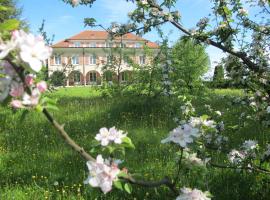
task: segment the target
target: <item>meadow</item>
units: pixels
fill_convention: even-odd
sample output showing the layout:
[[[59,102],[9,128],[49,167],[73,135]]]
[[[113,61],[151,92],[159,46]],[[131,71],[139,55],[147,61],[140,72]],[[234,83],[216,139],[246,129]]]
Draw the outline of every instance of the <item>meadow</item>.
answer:
[[[42,114],[34,112],[26,115],[25,119],[21,119],[22,112],[14,113],[11,109],[0,107],[0,200],[13,199],[19,200],[30,199],[97,199],[156,200],[174,199],[166,187],[154,188],[133,187],[132,195],[114,189],[114,191],[105,195],[83,183],[87,176],[86,164],[84,160],[64,143]],[[94,137],[101,127],[110,127],[114,126],[127,132],[137,149],[126,151],[124,166],[141,179],[152,180],[160,179],[167,175],[173,177],[175,165],[174,154],[176,150],[173,146],[165,145],[160,142],[176,125],[167,109],[167,100],[163,98],[154,98],[139,96],[120,95],[116,97],[105,97],[101,91],[93,88],[63,88],[48,95],[58,100],[59,111],[52,111],[53,115],[60,123],[64,123],[66,130],[74,140],[84,147],[86,151],[91,151],[91,145]],[[182,168],[179,185],[199,188],[204,191],[208,190],[214,195],[213,200],[253,200],[268,199],[270,195],[270,178],[265,175],[227,169],[217,169],[201,170]],[[204,105],[211,105],[214,110],[223,112],[222,119],[225,123],[226,133],[230,140],[229,146],[236,146],[243,143],[246,138],[258,140],[261,145],[270,139],[269,130],[262,127],[260,123],[251,119],[246,122],[242,122],[239,117],[243,111],[248,112],[246,108],[232,103],[232,100],[242,95],[242,90],[209,90],[195,97],[192,102],[198,114],[208,113]],[[223,163],[224,157],[215,152],[215,161]],[[244,123],[244,126],[236,126]]]

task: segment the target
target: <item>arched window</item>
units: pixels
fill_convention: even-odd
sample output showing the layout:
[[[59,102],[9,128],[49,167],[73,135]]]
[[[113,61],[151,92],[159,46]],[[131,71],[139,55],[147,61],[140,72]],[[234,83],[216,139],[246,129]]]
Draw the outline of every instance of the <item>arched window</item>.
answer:
[[[80,72],[76,71],[75,71],[73,75],[74,82],[76,83],[80,83],[81,81],[81,76]]]
[[[106,81],[112,81],[113,77],[113,73],[111,71],[108,71],[104,72],[104,77]]]
[[[95,72],[90,72],[89,75],[89,79],[91,83],[96,83],[97,81],[97,73]]]

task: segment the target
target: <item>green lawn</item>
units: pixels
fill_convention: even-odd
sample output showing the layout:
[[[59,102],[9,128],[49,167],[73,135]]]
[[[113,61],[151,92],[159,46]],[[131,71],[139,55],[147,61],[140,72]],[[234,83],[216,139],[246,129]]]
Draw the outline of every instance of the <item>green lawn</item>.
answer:
[[[77,154],[70,150],[64,143],[42,114],[31,112],[21,123],[20,118],[21,112],[14,113],[6,108],[0,108],[0,199],[14,199],[18,200],[29,199],[77,199],[125,199],[140,200],[144,199],[155,200],[174,199],[166,187],[155,189],[133,187],[132,196],[116,190],[106,195],[101,194],[97,189],[93,189],[88,186],[83,185],[83,180],[87,178],[86,162]],[[141,174],[143,179],[152,180],[162,178],[166,175],[173,176],[175,164],[174,159],[175,148],[169,145],[161,145],[160,141],[176,126],[172,120],[167,109],[167,99],[151,99],[144,97],[138,97],[118,96],[114,98],[102,97],[100,90],[88,88],[62,88],[49,95],[58,99],[59,112],[53,112],[54,117],[61,123],[65,123],[65,128],[72,138],[90,152],[91,142],[100,127],[110,127],[115,126],[120,129],[127,131],[136,146],[135,150],[129,150],[124,158],[126,166],[131,173]],[[208,172],[204,171],[183,169],[179,185],[193,187],[210,191],[216,200],[253,200],[266,199],[270,196],[269,177],[246,172],[237,172],[230,170],[211,169]],[[227,128],[239,124],[239,117],[244,108],[230,103],[232,99],[242,95],[241,90],[215,90],[195,98],[193,103],[199,115],[206,112],[204,105],[209,104],[216,110],[224,112],[223,119]],[[269,131],[262,128],[259,123],[250,120],[242,129],[228,129],[226,132],[230,139],[230,146],[241,144],[246,138],[257,139],[261,145],[270,139]],[[216,157],[216,161],[222,161],[224,157]]]

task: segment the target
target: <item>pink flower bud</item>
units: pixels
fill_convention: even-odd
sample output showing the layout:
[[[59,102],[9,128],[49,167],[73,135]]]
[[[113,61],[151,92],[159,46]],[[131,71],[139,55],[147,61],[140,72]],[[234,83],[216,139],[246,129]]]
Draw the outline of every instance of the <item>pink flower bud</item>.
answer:
[[[27,75],[25,78],[25,82],[27,86],[29,86],[33,85],[34,81],[34,76],[31,74]]]
[[[72,0],[72,4],[73,6],[77,6],[80,2],[80,0]]]
[[[11,102],[11,106],[16,109],[23,108],[22,102],[19,100],[12,100]]]
[[[24,92],[24,88],[22,84],[17,82],[13,82],[11,86],[11,87],[10,95],[13,97],[18,97],[22,96]]]
[[[43,93],[44,92],[47,90],[47,83],[44,81],[40,81],[42,82],[37,83],[37,87],[39,91],[39,92]]]

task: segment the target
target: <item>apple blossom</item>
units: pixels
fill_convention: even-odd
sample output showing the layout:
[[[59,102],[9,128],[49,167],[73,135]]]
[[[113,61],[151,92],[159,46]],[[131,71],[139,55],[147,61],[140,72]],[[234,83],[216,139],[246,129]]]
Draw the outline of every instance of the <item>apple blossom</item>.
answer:
[[[25,83],[28,87],[29,86],[33,85],[34,81],[34,75],[32,74],[27,74],[29,75],[26,75],[25,79]]]
[[[248,15],[248,11],[246,9],[242,8],[238,10],[239,14],[242,15]]]
[[[73,0],[71,1],[73,6],[77,6],[80,2],[80,0]]]
[[[22,103],[22,101],[18,100],[12,100],[11,103],[11,107],[15,108],[16,109],[23,108],[24,107]]]
[[[17,44],[13,41],[12,40],[8,41],[5,43],[4,42],[0,40],[0,59],[2,59],[6,57],[9,53],[11,51],[14,49],[15,49],[16,45]]]
[[[266,109],[266,112],[269,113],[270,113],[270,107],[269,105]]]
[[[206,194],[209,192],[202,192],[201,190],[188,188],[184,187],[185,188],[181,188],[181,194],[175,199],[178,200],[211,200],[211,198],[207,196],[210,194]]]
[[[106,146],[110,143],[121,144],[124,137],[126,137],[126,135],[125,133],[124,135],[122,130],[118,130],[114,127],[113,127],[108,130],[109,129],[105,128],[106,127],[100,129],[98,134],[95,137],[96,140],[99,141],[100,141],[102,146]]]
[[[36,88],[35,87],[32,91],[31,96],[29,94],[25,93],[24,93],[23,97],[22,104],[26,106],[30,106],[30,107],[38,105],[40,96],[40,93],[38,89]]]
[[[161,143],[166,143],[171,142],[179,144],[182,148],[186,148],[188,144],[192,143],[194,139],[195,138],[199,137],[199,129],[195,128],[188,124],[184,124],[184,125],[178,127],[171,131],[168,137],[162,140]]]
[[[244,142],[242,146],[246,151],[249,151],[255,149],[257,146],[258,142],[253,140],[248,140]]]
[[[239,164],[245,159],[246,155],[244,152],[236,151],[238,150],[233,149],[228,155],[228,157],[229,161],[233,164]]]
[[[266,151],[264,152],[264,156],[267,157],[269,157],[270,155],[270,144],[267,144]]]
[[[1,78],[0,76],[0,102],[6,99],[9,93],[11,80],[9,77],[5,77]]]
[[[29,64],[31,69],[35,71],[36,72],[40,71],[42,67],[42,61],[44,61],[50,57],[52,50],[50,47],[46,46],[42,37],[35,37],[35,36],[31,34],[26,34],[28,35],[25,35],[21,44],[19,44],[20,50],[20,55],[21,59]]]
[[[186,156],[186,160],[192,164],[193,165],[203,166],[204,164],[203,160],[197,157],[197,153],[191,153],[193,154],[189,154]]]
[[[24,92],[24,88],[23,84],[15,81],[12,81],[11,85],[11,89],[9,94],[13,97],[18,97],[22,96]]]
[[[109,133],[109,137],[110,141],[114,142],[116,144],[120,144],[122,143],[122,139],[125,137],[126,137],[127,134],[123,134],[123,131],[122,130],[118,130],[114,127],[112,127],[111,129],[110,127]]]
[[[47,89],[47,83],[44,81],[40,81],[42,82],[37,83],[37,89],[40,90],[38,91],[42,93],[46,91]]]
[[[109,166],[106,162],[102,157],[102,155],[98,155],[96,159],[96,161],[88,161],[87,164],[89,172],[89,176],[88,176],[87,180],[84,181],[85,184],[89,184],[93,187],[100,187],[103,192],[105,194],[111,190],[114,181],[117,180],[117,176],[120,172],[120,171],[116,165]]]

